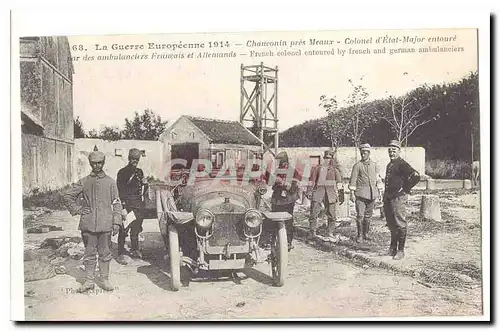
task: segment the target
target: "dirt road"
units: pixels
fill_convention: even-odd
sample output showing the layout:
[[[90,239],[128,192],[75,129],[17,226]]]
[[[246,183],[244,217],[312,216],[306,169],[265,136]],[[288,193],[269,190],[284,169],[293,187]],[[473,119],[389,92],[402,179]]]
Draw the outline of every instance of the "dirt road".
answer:
[[[268,264],[262,264],[251,272],[238,274],[243,278],[240,285],[228,279],[192,281],[189,287],[173,293],[169,288],[169,276],[162,259],[161,242],[157,233],[150,232],[145,235],[149,246],[144,260],[137,260],[126,266],[112,262],[112,281],[117,290],[111,293],[97,291],[86,294],[77,294],[74,290],[79,285],[73,275],[61,275],[45,280],[25,283],[25,293],[31,291],[32,295],[25,298],[26,320],[157,320],[208,319],[281,318],[314,318],[323,317],[336,318],[361,317],[450,316],[481,315],[481,289],[463,290],[425,287],[412,278],[392,274],[380,269],[358,267],[338,259],[331,253],[319,251],[301,242],[296,242],[295,249],[291,251],[289,261],[289,275],[285,286],[281,288],[271,287]]]

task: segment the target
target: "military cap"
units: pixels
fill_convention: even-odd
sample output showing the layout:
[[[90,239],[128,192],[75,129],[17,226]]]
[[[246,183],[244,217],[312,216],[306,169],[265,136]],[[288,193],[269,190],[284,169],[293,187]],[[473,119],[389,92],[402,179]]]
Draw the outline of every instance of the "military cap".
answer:
[[[275,158],[281,160],[288,160],[288,156],[286,152],[282,151],[283,152],[279,152],[276,156]]]
[[[99,151],[94,151],[89,154],[89,162],[101,162],[105,161],[105,154]]]
[[[334,152],[334,150],[330,149],[325,151],[324,152],[324,158],[333,158]]]
[[[371,150],[371,146],[367,143],[363,144],[362,143],[359,147],[360,151],[367,150]]]
[[[401,143],[397,140],[391,140],[389,143],[389,147],[396,147],[400,149],[401,147]]]
[[[133,148],[129,150],[129,154],[128,156],[129,158],[138,159],[140,158],[142,153],[141,152],[140,150],[136,148]]]

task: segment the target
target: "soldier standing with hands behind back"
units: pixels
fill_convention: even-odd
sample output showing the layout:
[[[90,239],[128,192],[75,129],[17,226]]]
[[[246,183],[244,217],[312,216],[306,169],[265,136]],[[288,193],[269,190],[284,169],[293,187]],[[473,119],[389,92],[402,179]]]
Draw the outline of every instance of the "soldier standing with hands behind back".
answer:
[[[84,264],[86,273],[86,278],[84,282],[77,291],[81,293],[94,289],[95,285],[93,281],[97,263],[96,258],[97,253],[99,260],[99,266],[101,278],[101,282],[100,286],[107,291],[112,291],[113,287],[109,281],[110,263],[112,256],[109,244],[112,235],[116,234],[122,222],[120,215],[122,207],[115,181],[104,173],[103,168],[105,161],[105,155],[101,152],[95,151],[89,154],[89,162],[92,169],[90,175],[81,179],[64,193],[63,199],[71,215],[81,215],[79,225],[85,244]],[[83,198],[83,206],[77,205],[77,200],[81,195]]]
[[[142,170],[137,167],[142,154],[140,150],[136,148],[129,149],[128,161],[128,165],[118,171],[117,176],[117,183],[119,194],[123,207],[123,212],[122,216],[125,220],[127,213],[133,212],[135,216],[135,220],[131,223],[129,227],[125,228],[121,225],[118,237],[118,257],[117,261],[121,264],[127,264],[124,255],[125,251],[124,247],[126,235],[130,229],[131,250],[131,257],[142,258],[139,246],[139,235],[142,231],[142,225],[144,217],[144,205],[143,194],[147,181]]]

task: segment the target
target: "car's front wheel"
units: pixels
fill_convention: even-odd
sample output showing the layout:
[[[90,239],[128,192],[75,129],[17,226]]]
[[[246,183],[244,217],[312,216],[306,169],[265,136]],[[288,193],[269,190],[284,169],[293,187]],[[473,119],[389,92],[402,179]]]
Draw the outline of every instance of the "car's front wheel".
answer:
[[[276,236],[273,236],[271,251],[272,257],[272,261],[271,265],[272,271],[273,282],[275,286],[282,287],[285,281],[285,276],[287,272],[288,258],[288,250],[287,235],[285,226],[284,222],[278,222],[277,225],[278,228]]]
[[[180,268],[181,264],[180,255],[179,240],[178,233],[176,228],[173,224],[169,224],[168,230],[169,246],[170,262],[170,266],[171,284],[172,290],[177,291],[181,288],[181,277]]]

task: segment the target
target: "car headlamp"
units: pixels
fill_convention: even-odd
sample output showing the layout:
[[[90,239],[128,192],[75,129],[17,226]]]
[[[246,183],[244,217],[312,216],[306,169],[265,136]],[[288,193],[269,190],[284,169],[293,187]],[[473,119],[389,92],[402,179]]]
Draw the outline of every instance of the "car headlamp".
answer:
[[[209,210],[207,209],[201,209],[197,212],[196,217],[196,221],[197,225],[203,228],[209,228],[212,224],[215,218],[214,214]]]
[[[256,210],[252,209],[246,212],[244,218],[246,225],[251,228],[255,228],[262,224],[262,216],[260,212]]]

